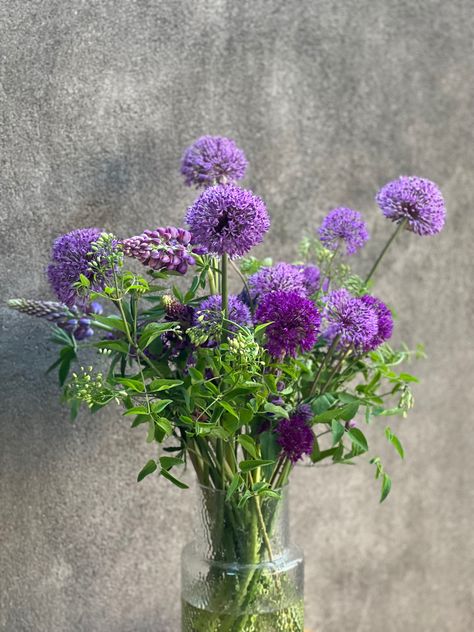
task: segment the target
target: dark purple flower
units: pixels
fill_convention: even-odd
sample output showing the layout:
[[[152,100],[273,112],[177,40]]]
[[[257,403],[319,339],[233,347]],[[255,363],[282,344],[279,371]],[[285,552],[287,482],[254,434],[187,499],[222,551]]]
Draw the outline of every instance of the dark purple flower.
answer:
[[[285,292],[279,291],[265,295],[261,300],[256,312],[256,320],[260,323],[271,323],[265,330],[267,342],[266,347],[271,355],[276,358],[280,358],[287,354],[294,357],[298,350],[307,351],[314,346],[319,330],[321,319],[319,312],[312,301],[296,292]]]
[[[48,280],[58,299],[70,307],[76,304],[83,305],[88,301],[86,296],[79,295],[73,285],[79,281],[81,273],[92,283],[92,289],[98,290],[102,289],[101,282],[94,280],[94,274],[90,267],[90,263],[92,259],[91,244],[97,240],[103,231],[98,228],[84,228],[72,231],[57,238],[54,243],[51,256],[52,260],[47,269]]]
[[[194,265],[195,261],[191,253],[191,248],[190,244],[192,237],[191,233],[185,229],[173,227],[160,227],[155,230],[146,230],[140,235],[129,238],[122,241],[124,253],[128,256],[135,258],[145,265],[155,270],[164,270],[175,271],[185,275],[189,265]]]
[[[317,292],[320,287],[321,278],[320,271],[318,267],[314,265],[297,265],[296,268],[302,271],[303,275],[303,283],[306,290],[306,293],[310,296]]]
[[[277,440],[282,449],[282,454],[294,464],[306,454],[311,454],[313,449],[314,441],[314,436],[313,432],[309,426],[307,421],[297,414],[287,419],[282,419],[279,423],[276,430],[277,436]]]
[[[362,247],[369,238],[368,230],[359,212],[349,208],[342,207],[331,210],[324,219],[322,225],[319,229],[319,233],[320,239],[324,246],[330,250],[334,251],[340,247],[345,245],[347,255],[353,255]]]
[[[446,211],[445,203],[441,192],[435,183],[423,178],[402,176],[397,179],[386,184],[377,194],[376,201],[385,216],[397,223],[407,219],[406,229],[419,235],[433,235],[441,231],[445,223]]]
[[[378,330],[378,321],[377,316],[373,309],[362,300],[353,296],[345,289],[339,289],[331,292],[328,296],[324,311],[324,317],[329,326],[323,336],[331,340],[339,336],[339,345],[344,346],[352,345],[357,349],[363,349],[372,342]]]
[[[181,172],[185,178],[185,184],[189,186],[194,185],[198,187],[232,183],[243,178],[248,164],[244,153],[232,139],[219,136],[202,136],[186,149],[181,164]]]
[[[306,403],[302,403],[297,407],[296,412],[295,414],[301,418],[305,421],[308,422],[312,420],[314,416],[314,414],[310,405]]]
[[[211,333],[211,335],[220,327],[223,322],[222,299],[221,295],[212,295],[201,302],[200,306],[195,310],[194,317],[194,326]],[[236,332],[239,326],[247,326],[251,324],[251,316],[249,308],[235,295],[229,295],[228,300],[228,322],[223,325],[227,331]]]
[[[209,253],[221,255],[226,253],[231,256],[240,256],[245,254],[254,246],[262,242],[265,232],[269,229],[270,221],[265,205],[262,200],[251,192],[230,184],[210,187],[205,190],[188,210],[186,217],[196,243],[206,248]]]
[[[161,298],[164,306],[167,320],[179,322],[184,331],[193,323],[194,317],[194,308],[189,305],[185,305],[179,302],[175,297],[169,295],[165,295]]]
[[[305,297],[307,293],[303,270],[286,263],[279,263],[273,266],[263,267],[254,274],[249,277],[248,282],[252,299],[265,296],[266,294],[277,291],[292,292],[296,292]]]
[[[379,299],[368,294],[360,297],[360,301],[373,310],[377,318],[377,331],[373,338],[363,347],[365,351],[373,350],[385,341],[391,338],[393,331],[393,321],[392,314],[388,307]]]

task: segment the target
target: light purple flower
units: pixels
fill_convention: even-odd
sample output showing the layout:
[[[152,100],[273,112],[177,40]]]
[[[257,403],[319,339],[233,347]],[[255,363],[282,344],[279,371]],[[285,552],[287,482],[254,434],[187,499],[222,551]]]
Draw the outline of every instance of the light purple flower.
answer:
[[[413,176],[402,176],[397,179],[386,184],[377,194],[376,201],[385,216],[394,222],[398,223],[407,219],[406,229],[421,236],[428,235],[433,235],[441,231],[445,223],[446,211],[445,203],[441,192],[436,184],[429,180]]]
[[[302,271],[303,275],[303,283],[306,290],[306,293],[310,296],[317,292],[319,290],[321,281],[321,276],[320,271],[318,267],[310,264],[311,265],[301,265],[293,266]]]
[[[276,291],[262,297],[256,312],[256,321],[260,323],[272,323],[265,328],[266,340],[266,347],[271,355],[276,358],[281,358],[286,355],[295,356],[299,350],[308,351],[314,346],[319,330],[321,319],[319,312],[312,301],[296,292],[290,292]]]
[[[206,248],[209,253],[220,255],[227,253],[230,257],[241,256],[248,252],[251,248],[261,242],[270,225],[270,220],[265,205],[262,200],[251,192],[230,184],[210,187],[204,190],[187,212],[186,220],[190,227],[193,234],[193,242]]]
[[[393,331],[393,320],[392,313],[382,300],[368,294],[360,297],[360,301],[373,310],[377,318],[377,331],[373,338],[363,347],[365,351],[373,350],[387,340],[391,338]]]
[[[242,179],[248,165],[244,152],[240,149],[232,139],[220,136],[207,136],[201,137],[185,150],[181,165],[181,172],[185,178],[185,184],[189,186],[193,185],[197,187],[231,183]]]
[[[345,245],[347,255],[352,255],[362,248],[369,238],[369,233],[360,213],[350,208],[341,207],[332,210],[324,219],[319,231],[320,240],[326,248],[333,251]]]
[[[307,293],[305,285],[305,280],[303,270],[299,269],[295,266],[283,262],[272,266],[265,266],[249,277],[248,283],[252,300],[274,291],[295,292],[305,297]]]
[[[303,458],[305,454],[311,454],[313,449],[314,441],[314,435],[306,420],[299,415],[294,415],[288,419],[282,419],[279,423],[276,430],[277,436],[277,441],[281,447],[283,455],[293,463]]]
[[[207,332],[213,333],[214,329],[222,324],[227,331],[234,332],[238,331],[238,326],[247,326],[251,324],[252,320],[249,308],[235,295],[229,295],[228,300],[228,322],[223,323],[222,299],[221,295],[212,295],[206,299],[204,299],[194,313],[193,325]]]
[[[352,345],[359,350],[367,347],[378,333],[378,319],[375,311],[362,300],[353,296],[345,289],[339,289],[331,292],[328,296],[324,311],[324,318],[328,324],[328,328],[323,335],[331,341],[338,337],[340,346],[344,347]]]
[[[191,233],[185,229],[173,227],[160,227],[155,230],[146,230],[140,235],[128,238],[122,241],[124,254],[137,259],[143,264],[155,270],[164,270],[175,271],[185,275],[189,265],[194,265],[195,260],[191,253],[193,249],[190,245],[192,237]]]

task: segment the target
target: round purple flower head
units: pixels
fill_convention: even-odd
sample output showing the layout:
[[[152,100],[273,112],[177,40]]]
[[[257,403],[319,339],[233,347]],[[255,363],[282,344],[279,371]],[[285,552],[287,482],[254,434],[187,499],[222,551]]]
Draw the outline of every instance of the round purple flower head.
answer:
[[[244,255],[254,246],[261,242],[270,225],[270,220],[265,205],[262,200],[251,192],[230,184],[210,187],[204,190],[187,212],[186,219],[193,234],[193,242],[205,247],[209,253],[221,255],[226,253],[232,257]]]
[[[279,423],[276,430],[277,436],[277,441],[281,447],[283,455],[289,459],[294,464],[303,457],[303,455],[312,453],[314,442],[314,435],[306,420],[297,414],[287,419],[282,419]]]
[[[319,231],[320,240],[327,249],[334,251],[344,244],[346,248],[346,255],[354,255],[366,242],[369,238],[368,230],[359,212],[349,208],[342,207],[331,210],[324,219]]]
[[[279,263],[273,266],[263,267],[254,274],[249,277],[248,282],[252,299],[263,296],[271,292],[278,291],[283,291],[288,292],[293,291],[303,296],[307,295],[303,271],[295,266],[285,263]]]
[[[240,149],[232,139],[220,136],[202,136],[186,149],[181,164],[181,172],[185,179],[185,184],[189,186],[193,185],[197,187],[231,183],[243,178],[248,165],[244,152]]]
[[[393,320],[391,312],[384,302],[373,296],[367,294],[359,298],[361,302],[372,309],[376,315],[377,319],[377,332],[370,342],[364,346],[364,351],[368,351],[373,350],[385,341],[391,338],[393,331]]]
[[[374,310],[361,299],[354,297],[345,289],[339,289],[333,291],[329,294],[324,311],[324,316],[329,325],[324,335],[330,340],[334,340],[335,336],[339,336],[339,345],[344,346],[352,345],[357,349],[363,349],[371,344],[378,331],[378,319]]]
[[[445,223],[446,211],[444,199],[436,184],[424,178],[402,176],[397,179],[386,184],[377,194],[376,201],[385,216],[395,222],[399,223],[405,219],[407,220],[406,229],[421,236],[428,235],[433,235],[441,231]]]
[[[260,323],[271,323],[265,330],[267,340],[266,347],[271,356],[280,358],[286,355],[295,356],[298,350],[309,351],[315,344],[320,325],[321,319],[319,312],[312,301],[296,292],[290,292],[276,291],[262,297],[256,312],[256,320]]]
[[[140,235],[128,238],[122,241],[124,254],[137,259],[143,264],[155,270],[163,270],[176,271],[185,275],[189,265],[194,265],[195,261],[191,253],[190,243],[192,238],[191,233],[185,229],[173,227],[160,227],[153,231],[146,230]]]
[[[314,414],[310,405],[306,403],[302,403],[297,407],[296,412],[295,414],[300,417],[305,421],[308,422],[312,420],[314,416]]]
[[[314,265],[298,265],[294,267],[302,271],[303,275],[303,283],[307,293],[310,296],[317,292],[320,287],[320,283],[321,279],[320,271],[318,267]]]
[[[87,301],[87,297],[79,296],[73,285],[78,282],[81,274],[94,284],[93,289],[101,289],[94,280],[94,274],[89,265],[92,259],[91,244],[97,240],[103,231],[98,228],[84,228],[74,230],[57,238],[53,245],[51,256],[52,260],[47,269],[48,280],[58,299],[70,308],[76,304],[83,306]]]
[[[193,325],[207,331],[221,325],[223,319],[222,304],[222,299],[221,295],[212,295],[201,302],[200,306],[196,309],[194,314]],[[233,332],[237,331],[238,326],[247,326],[251,324],[251,316],[249,308],[235,295],[228,296],[228,320],[232,322],[224,324],[227,330]]]

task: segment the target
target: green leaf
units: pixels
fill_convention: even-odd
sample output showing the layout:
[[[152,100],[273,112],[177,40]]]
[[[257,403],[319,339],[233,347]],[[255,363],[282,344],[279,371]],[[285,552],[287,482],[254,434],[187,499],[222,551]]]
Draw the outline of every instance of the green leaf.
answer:
[[[116,329],[126,334],[127,328],[124,322],[120,316],[116,315],[100,316],[102,315],[93,315],[92,325],[98,326],[102,325],[105,327],[100,327],[110,330]]]
[[[144,392],[144,385],[141,380],[130,378],[120,377],[115,379],[116,382],[123,385],[132,390],[138,392]]]
[[[139,414],[132,423],[131,428],[134,428],[144,423],[150,422],[151,418],[148,414]]]
[[[333,396],[328,394],[324,394],[317,397],[311,403],[311,407],[314,413],[318,415],[328,410],[333,404],[335,400]]]
[[[252,460],[244,460],[239,463],[240,470],[245,473],[263,466],[275,464],[273,463],[275,462],[271,460],[256,459]]]
[[[94,344],[95,347],[99,349],[107,349],[112,351],[116,351],[125,354],[129,354],[129,346],[127,342],[123,340],[112,340],[110,341],[100,341]]]
[[[226,501],[229,501],[230,499],[236,491],[241,484],[242,483],[242,479],[239,473],[236,473],[233,477],[226,494]]]
[[[217,403],[221,406],[221,407],[234,417],[240,422],[240,418],[237,412],[227,401],[222,400]]]
[[[157,392],[171,389],[179,386],[183,384],[183,380],[166,379],[156,379],[151,382],[146,388],[151,392]]]
[[[154,414],[158,414],[166,408],[173,400],[169,399],[161,399],[163,400],[158,400],[151,403],[151,409]]]
[[[353,444],[354,444],[359,448],[364,451],[368,451],[368,446],[367,441],[362,431],[357,428],[349,429],[347,433],[350,438]]]
[[[79,276],[79,280],[81,285],[86,288],[89,288],[91,284],[89,279],[83,274],[81,273]]]
[[[183,465],[184,461],[180,458],[167,456],[163,456],[159,458],[160,464],[160,465],[163,469],[168,470],[177,465]]]
[[[167,332],[171,330],[175,330],[178,324],[174,322],[166,323],[159,323],[153,322],[146,325],[140,336],[139,341],[139,347],[142,351],[148,346],[158,337]]]
[[[392,432],[390,427],[388,425],[385,430],[385,434],[388,441],[391,442],[397,452],[402,459],[404,459],[404,449],[400,441],[396,435]]]
[[[266,402],[264,406],[264,411],[267,412],[271,413],[283,418],[288,419],[289,415],[287,411],[282,407],[274,404],[270,402]]]
[[[204,377],[202,373],[194,367],[188,367],[188,372],[191,377],[192,383],[200,382],[204,381]]]
[[[382,503],[387,497],[390,492],[392,483],[390,476],[384,472],[382,480],[382,487],[381,492],[380,503]]]
[[[349,421],[354,418],[358,411],[360,403],[356,402],[355,402],[347,404],[344,408],[341,414],[341,418],[345,421]]]
[[[258,458],[257,449],[257,445],[256,447],[255,441],[251,436],[247,435],[239,435],[237,439],[238,443],[250,454],[250,456],[256,459]]]
[[[335,420],[333,420],[331,426],[332,430],[332,434],[333,446],[337,444],[340,440],[344,434],[345,430],[345,427],[339,421]]]
[[[166,469],[162,469],[159,474],[171,482],[178,487],[182,489],[187,489],[190,487],[189,486],[176,478],[168,471]]]
[[[172,424],[167,418],[163,417],[160,417],[154,420],[157,427],[161,429],[165,435],[171,435],[173,430],[173,428]],[[161,442],[162,438],[154,436],[158,439],[157,440]]]
[[[144,406],[137,406],[126,410],[123,414],[124,416],[129,415],[134,415],[132,414],[139,415],[148,415],[148,409]]]
[[[149,460],[139,473],[137,477],[137,482],[138,482],[142,481],[145,477],[151,474],[157,470],[157,465],[155,461],[153,460]]]

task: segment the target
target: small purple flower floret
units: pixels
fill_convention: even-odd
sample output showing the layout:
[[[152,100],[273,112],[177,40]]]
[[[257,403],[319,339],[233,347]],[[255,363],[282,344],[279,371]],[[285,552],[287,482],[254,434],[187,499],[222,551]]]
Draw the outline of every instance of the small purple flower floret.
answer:
[[[373,309],[360,299],[353,296],[345,289],[339,289],[331,292],[328,296],[324,311],[324,316],[329,326],[324,335],[330,340],[334,340],[338,335],[340,347],[352,345],[358,350],[366,348],[377,334],[378,328],[378,321],[377,316]]]
[[[362,248],[369,238],[369,234],[366,225],[358,211],[349,208],[341,207],[332,210],[325,218],[319,230],[320,239],[324,246],[330,250],[334,251],[344,244],[345,246],[347,255],[352,255]]]
[[[305,285],[305,279],[303,270],[290,264],[282,262],[272,266],[265,266],[249,277],[248,282],[252,299],[258,298],[275,291],[296,292],[304,297],[308,294]]]
[[[360,301],[365,305],[372,309],[376,315],[377,319],[377,331],[373,338],[364,346],[364,350],[368,351],[376,349],[381,344],[385,341],[391,338],[393,331],[393,319],[391,311],[385,304],[385,303],[376,297],[367,294],[361,297]]]
[[[181,172],[185,179],[185,184],[189,186],[203,187],[219,184],[233,183],[243,178],[248,165],[244,152],[237,146],[234,140],[220,136],[207,136],[201,137],[185,150],[181,165]]]
[[[298,460],[302,459],[305,454],[311,454],[313,449],[314,441],[314,435],[306,420],[299,415],[295,415],[287,419],[282,419],[279,423],[276,430],[277,436],[277,441],[281,447],[283,455],[289,459],[292,463],[296,463]]]
[[[201,302],[200,306],[195,310],[194,314],[193,325],[205,330],[210,329],[214,326],[220,324],[223,318],[222,307],[222,299],[221,295],[212,295]],[[235,295],[228,296],[228,320],[232,322],[224,324],[227,330],[233,332],[237,331],[239,325],[244,326],[250,325],[252,320],[249,308]]]

